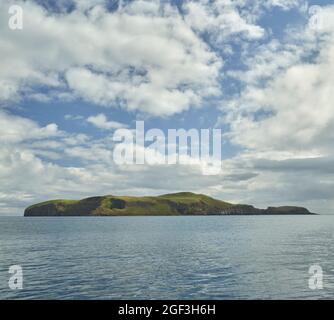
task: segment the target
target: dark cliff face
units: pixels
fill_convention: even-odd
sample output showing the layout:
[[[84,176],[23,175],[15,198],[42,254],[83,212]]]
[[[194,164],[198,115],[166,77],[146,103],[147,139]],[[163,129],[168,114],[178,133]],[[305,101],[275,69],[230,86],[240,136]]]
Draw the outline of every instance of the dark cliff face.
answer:
[[[165,195],[157,197],[119,197],[109,196],[88,198],[79,201],[59,200],[50,201],[34,205],[26,209],[24,215],[32,217],[35,216],[136,216],[140,215],[144,216],[171,215],[307,215],[311,214],[306,208],[286,206],[284,207],[270,207],[266,209],[259,209],[249,205],[235,205],[208,197],[204,195],[199,195],[191,193],[180,193],[178,194]]]
[[[71,201],[59,200],[51,201],[43,203],[27,208],[24,213],[24,216],[87,216],[91,215],[94,210],[99,207],[102,201],[103,197],[94,197],[90,198],[84,199],[80,201]]]

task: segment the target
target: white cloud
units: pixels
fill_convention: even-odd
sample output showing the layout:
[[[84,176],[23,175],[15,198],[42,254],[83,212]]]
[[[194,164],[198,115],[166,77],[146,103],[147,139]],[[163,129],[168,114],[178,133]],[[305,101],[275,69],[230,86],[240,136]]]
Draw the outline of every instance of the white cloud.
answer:
[[[44,127],[40,127],[34,122],[28,119],[20,117],[12,116],[6,112],[0,111],[0,140],[1,144],[12,144],[21,142],[33,139],[43,139],[51,137],[61,136],[62,132],[58,130],[57,125],[53,123],[49,124]]]
[[[332,149],[331,142],[333,137],[334,121],[332,106],[332,97],[331,93],[334,80],[333,74],[334,68],[334,36],[333,29],[329,24],[316,38],[308,31],[299,34],[299,40],[304,37],[305,41],[284,46],[283,51],[279,49],[264,51],[258,60],[252,59],[253,63],[259,60],[259,64],[254,63],[244,75],[244,80],[247,85],[240,98],[233,101],[229,114],[232,131],[231,135],[234,142],[258,152],[271,151],[278,154],[288,150],[292,155],[309,153],[311,155],[328,154]],[[308,48],[317,48],[319,54],[317,58],[307,62],[304,52]],[[324,10],[328,21],[333,20],[334,10],[330,7]],[[313,39],[313,45],[303,45]],[[286,46],[293,50],[285,51]],[[312,55],[312,50],[307,53]]]
[[[269,7],[279,7],[283,9],[283,10],[287,10],[298,7],[302,7],[308,1],[302,0],[270,0],[266,1],[266,6]]]
[[[239,35],[245,40],[254,40],[262,38],[265,34],[265,30],[251,21],[247,15],[242,15],[245,11],[245,3],[240,1],[228,1],[230,0],[216,1],[212,2],[208,0],[202,0],[198,1],[186,1],[183,7],[186,11],[185,19],[190,26],[200,33],[207,32],[214,43],[220,45],[234,37]]]
[[[64,117],[65,120],[72,120],[76,121],[83,120],[84,118],[84,117],[80,115],[66,114]]]
[[[47,101],[47,99],[65,99],[82,98],[93,103],[110,107],[120,106],[130,111],[141,111],[157,116],[167,116],[201,106],[203,101],[207,98],[221,95],[219,80],[223,61],[215,52],[211,50],[203,38],[203,33],[208,33],[209,37],[216,45],[225,46],[225,52],[231,52],[227,42],[241,38],[244,42],[261,39],[266,31],[256,23],[257,17],[250,8],[262,7],[258,2],[221,0],[211,3],[207,0],[195,1],[186,1],[182,6],[183,10],[182,15],[176,8],[165,2],[140,0],[120,5],[117,10],[110,12],[105,9],[105,1],[96,0],[76,1],[76,9],[69,12],[64,11],[69,6],[64,2],[58,2],[57,7],[61,14],[56,14],[32,1],[18,1],[24,11],[24,29],[19,32],[14,32],[7,27],[7,10],[12,1],[6,0],[0,3],[1,70],[0,83],[0,102],[18,100],[22,95],[38,101]],[[277,6],[286,7],[286,1],[276,1],[265,6]],[[40,93],[36,87],[48,87],[49,93]]]
[[[128,125],[115,121],[109,121],[105,115],[101,113],[95,116],[91,116],[87,118],[87,122],[91,123],[92,124],[98,128],[106,130],[110,130],[122,128],[126,128],[127,126]]]
[[[167,4],[160,4],[143,1],[130,3],[113,12],[109,12],[101,5],[93,6],[96,2],[81,2],[77,9],[69,13],[50,14],[32,1],[18,2],[24,9],[24,28],[19,32],[14,32],[7,27],[7,11],[10,1],[5,0],[0,3],[1,75],[0,99],[6,100],[20,97],[23,92],[32,98],[42,99],[40,92],[37,96],[33,88],[41,85],[58,91],[57,97],[72,92],[79,98],[83,98],[94,103],[112,107],[118,105],[129,110],[136,110],[159,115],[169,115],[183,111],[195,106],[199,106],[203,98],[219,94],[218,78],[222,62],[208,47],[204,41],[186,24],[176,9]]]

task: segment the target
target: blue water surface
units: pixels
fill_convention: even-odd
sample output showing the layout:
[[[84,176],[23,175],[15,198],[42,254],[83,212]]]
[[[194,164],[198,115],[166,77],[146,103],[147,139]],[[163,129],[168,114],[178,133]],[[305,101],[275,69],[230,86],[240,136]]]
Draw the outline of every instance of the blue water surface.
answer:
[[[334,216],[221,216],[183,217],[108,217],[44,218],[0,217],[0,299],[319,299],[334,299]],[[8,284],[9,275],[8,270],[11,265],[21,265],[23,269],[23,290],[10,290]],[[309,285],[309,267],[316,264],[321,266],[324,274],[322,290],[310,290]]]

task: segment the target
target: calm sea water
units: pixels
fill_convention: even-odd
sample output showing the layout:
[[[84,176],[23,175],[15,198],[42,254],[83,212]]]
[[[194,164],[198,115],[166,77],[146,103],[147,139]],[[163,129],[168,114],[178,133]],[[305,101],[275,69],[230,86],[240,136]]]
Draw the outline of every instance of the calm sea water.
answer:
[[[192,299],[311,299],[334,298],[334,216],[246,216],[242,217],[229,216],[225,217],[145,217],[47,218],[0,217],[0,299]],[[24,288],[20,291],[13,291],[8,288],[8,269],[10,265],[22,265],[24,277]],[[308,287],[309,267],[314,264],[320,264],[324,273],[324,289],[313,291]]]

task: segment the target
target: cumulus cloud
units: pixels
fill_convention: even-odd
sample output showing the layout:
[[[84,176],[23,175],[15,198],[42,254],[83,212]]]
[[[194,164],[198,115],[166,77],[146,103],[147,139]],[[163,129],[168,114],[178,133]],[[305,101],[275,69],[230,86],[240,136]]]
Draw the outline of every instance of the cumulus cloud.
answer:
[[[167,116],[182,112],[194,107],[201,107],[205,99],[221,95],[220,76],[224,61],[209,45],[228,46],[227,42],[240,38],[243,42],[262,39],[266,31],[255,22],[260,17],[254,13],[258,7],[279,6],[285,8],[289,7],[285,1],[273,1],[265,5],[258,2],[221,0],[212,2],[207,0],[183,2],[180,9],[166,2],[141,0],[116,3],[113,10],[108,10],[104,0],[59,1],[52,5],[31,1],[18,1],[24,12],[24,28],[19,32],[10,30],[7,25],[10,0],[4,0],[0,5],[1,70],[0,83],[0,102],[18,100],[23,96],[39,101],[81,98],[95,104],[110,107],[118,106],[131,111],[139,111],[159,116]],[[39,92],[41,85],[49,92],[45,93]]]
[[[200,102],[207,97],[219,95],[218,79],[222,61],[190,27],[186,24],[176,8],[168,4],[144,1],[132,2],[113,11],[109,11],[103,6],[90,1],[85,3],[79,2],[75,10],[58,14],[51,14],[44,8],[31,1],[18,2],[24,9],[24,29],[15,33],[6,26],[8,19],[7,12],[11,1],[1,1],[1,20],[1,80],[0,98],[3,100],[19,98],[23,93],[33,98],[42,97],[34,95],[34,88],[41,85],[51,90],[59,90],[59,95],[68,93],[102,106],[120,106],[129,110],[140,111],[157,115],[169,115],[183,111],[195,106],[200,106]]]
[[[255,23],[253,14],[249,13],[249,7],[257,7],[248,1],[216,1],[212,3],[206,0],[196,1],[187,1],[182,4],[182,13],[177,7],[165,2],[155,1],[135,1],[124,4],[120,3],[111,11],[106,9],[106,1],[74,1],[72,7],[62,1],[50,6],[31,1],[18,1],[24,11],[24,29],[17,33],[7,27],[8,11],[11,1],[1,1],[0,20],[1,53],[0,102],[17,100],[24,96],[39,101],[50,99],[67,99],[80,98],[99,105],[111,107],[119,106],[131,111],[140,111],[158,116],[167,116],[187,110],[193,107],[200,107],[205,99],[221,95],[219,80],[223,61],[207,44],[204,34],[208,34],[210,39],[220,45],[241,36],[244,41],[260,39],[265,33],[264,29]],[[40,85],[48,89],[48,94],[38,92]],[[276,1],[274,5],[282,5]]]
[[[258,61],[249,70],[244,78],[247,85],[241,96],[232,102],[230,117],[232,131],[231,136],[234,142],[256,151],[288,152],[313,155],[326,154],[332,150],[331,143],[333,136],[333,126],[334,120],[333,116],[331,92],[334,81],[333,75],[334,65],[334,57],[333,53],[334,43],[333,27],[329,24],[315,37],[308,31],[299,34],[299,38],[304,38],[306,43],[313,39],[313,46],[293,43],[289,45],[290,51],[273,50],[265,51]],[[303,59],[303,53],[312,47],[317,49],[318,53],[315,59]],[[327,21],[332,21],[334,14],[333,7],[328,7],[324,12]],[[278,56],[278,58],[270,61],[264,56]],[[312,54],[312,50],[305,53]],[[263,61],[268,61],[266,66]]]
[[[186,1],[183,7],[186,13],[185,18],[189,25],[196,30],[202,33],[207,32],[215,45],[220,45],[234,37],[239,35],[245,40],[254,40],[262,38],[265,34],[265,30],[261,27],[253,23],[250,15],[245,14],[246,5],[244,2],[236,1],[216,1],[212,2],[208,0],[202,0],[198,1]]]
[[[34,122],[26,118],[19,117],[13,116],[5,112],[0,111],[0,140],[1,144],[12,144],[29,140],[34,139],[43,139],[62,135],[62,132],[58,130],[57,124],[51,123],[44,127],[40,127]]]
[[[127,126],[128,125],[115,121],[109,121],[105,115],[101,113],[95,116],[91,116],[87,118],[87,122],[91,123],[92,124],[98,128],[106,130],[110,130],[122,128],[126,128]]]

